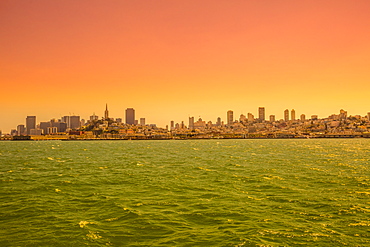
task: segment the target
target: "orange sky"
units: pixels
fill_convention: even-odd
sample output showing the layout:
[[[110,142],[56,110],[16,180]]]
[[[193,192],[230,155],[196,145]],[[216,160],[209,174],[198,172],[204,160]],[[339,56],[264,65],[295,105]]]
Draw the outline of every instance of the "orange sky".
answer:
[[[366,0],[316,0],[307,1],[285,0],[227,0],[145,1],[65,0],[61,1],[39,0],[1,0],[0,5],[0,130],[8,132],[19,124],[25,124],[26,115],[37,115],[37,122],[75,113],[86,119],[94,112],[101,117],[108,102],[111,117],[124,117],[124,110],[129,107],[135,108],[137,118],[145,117],[148,123],[156,123],[163,128],[170,120],[186,122],[189,116],[200,117],[215,122],[217,117],[226,118],[226,111],[232,109],[236,116],[250,112],[256,115],[259,106],[266,106],[266,115],[275,114],[278,119],[283,118],[283,110],[295,108],[298,116],[303,113],[307,115],[318,114],[321,118],[337,112],[342,108],[352,115],[370,113],[369,95],[370,87],[370,1]]]

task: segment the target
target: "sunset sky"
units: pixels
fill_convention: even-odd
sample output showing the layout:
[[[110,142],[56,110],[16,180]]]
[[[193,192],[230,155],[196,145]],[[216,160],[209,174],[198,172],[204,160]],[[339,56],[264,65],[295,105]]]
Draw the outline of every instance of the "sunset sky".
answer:
[[[86,119],[94,113],[102,118],[107,102],[111,117],[124,119],[124,110],[129,107],[136,109],[136,118],[145,117],[147,122],[164,127],[171,121],[188,123],[188,116],[214,122],[218,116],[225,121],[227,110],[233,110],[236,117],[250,112],[257,116],[258,106],[266,107],[266,115],[275,114],[277,119],[282,118],[284,109],[295,109],[297,117],[303,113],[309,116],[316,113],[321,118],[345,109],[349,115],[366,115],[370,110],[370,0],[301,0],[188,0],[184,1],[164,0],[147,1],[117,0],[22,0],[1,0],[0,5],[0,130],[7,133],[19,124],[25,124],[26,115],[37,115],[37,122],[74,114]]]

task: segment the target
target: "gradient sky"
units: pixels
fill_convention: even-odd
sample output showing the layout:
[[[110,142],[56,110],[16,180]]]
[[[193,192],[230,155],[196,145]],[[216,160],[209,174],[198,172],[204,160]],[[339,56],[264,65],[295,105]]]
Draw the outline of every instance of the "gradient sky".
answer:
[[[101,117],[108,102],[111,117],[124,118],[124,110],[129,107],[135,108],[137,119],[144,116],[148,123],[155,123],[163,128],[172,120],[187,123],[189,116],[215,122],[218,116],[225,120],[227,110],[234,110],[234,117],[250,112],[257,116],[258,107],[265,106],[267,115],[275,114],[278,119],[282,118],[284,109],[295,109],[297,117],[303,113],[309,116],[316,113],[322,118],[345,109],[351,115],[366,115],[370,110],[370,0],[301,0],[201,0],[174,1],[170,0],[143,1],[121,0],[62,0],[58,1],[42,0],[1,0],[0,5],[0,130],[7,133],[19,124],[25,124],[26,115],[36,115],[39,122],[75,113],[86,119],[94,112]]]

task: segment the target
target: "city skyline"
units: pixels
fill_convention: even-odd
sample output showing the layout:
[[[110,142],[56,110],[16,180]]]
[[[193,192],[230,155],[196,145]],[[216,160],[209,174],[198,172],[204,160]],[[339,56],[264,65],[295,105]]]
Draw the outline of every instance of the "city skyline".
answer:
[[[266,107],[265,119],[269,121],[269,115],[275,115],[276,119],[284,119],[284,109],[295,110],[295,117],[317,115],[325,118],[343,108],[353,115],[366,115],[368,108],[370,53],[370,16],[370,2],[366,0],[351,2],[346,0],[308,1],[223,1],[219,0],[191,1],[92,1],[82,0],[78,2],[68,0],[61,2],[43,0],[33,1],[5,0],[0,3],[0,84],[1,88],[0,107],[0,129],[4,134],[21,124],[26,125],[25,116],[37,116],[38,120],[44,121],[69,115],[78,115],[86,118],[96,112],[99,117],[104,116],[104,105],[108,103],[110,116],[124,119],[126,107],[133,107],[137,112],[138,119],[143,116],[147,123],[153,123],[163,127],[171,121],[177,122],[186,121],[189,116],[215,121],[219,116],[226,122],[226,111],[233,109],[235,119],[251,112],[255,118],[259,117],[258,107]]]
[[[135,108],[126,108],[124,116],[112,117],[108,108],[108,104],[106,102],[104,111],[101,117],[94,112],[94,113],[86,117],[77,115],[63,116],[59,118],[51,118],[48,120],[37,120],[37,116],[27,116],[24,123],[21,123],[12,127],[9,132],[0,129],[2,134],[10,134],[15,132],[16,130],[18,134],[31,135],[38,135],[42,133],[38,132],[31,133],[33,129],[42,129],[44,134],[48,134],[49,132],[48,128],[57,128],[51,132],[56,133],[61,127],[64,132],[69,129],[77,129],[92,121],[111,119],[120,123],[124,123],[128,125],[154,125],[160,128],[173,128],[177,124],[187,126],[187,128],[193,128],[196,120],[202,121],[214,124],[219,126],[220,124],[231,125],[234,123],[247,121],[248,122],[256,122],[294,121],[298,120],[303,121],[313,119],[324,119],[331,118],[336,115],[340,119],[344,119],[348,117],[355,117],[359,116],[370,120],[370,112],[363,114],[348,114],[348,111],[341,109],[335,113],[320,117],[316,114],[311,115],[307,115],[301,112],[297,118],[295,109],[285,109],[282,118],[277,118],[275,113],[266,114],[266,107],[258,107],[256,116],[251,111],[246,114],[242,113],[239,115],[230,109],[225,113],[223,117],[219,116],[212,119],[204,119],[200,116],[197,118],[190,114],[189,115],[188,119],[185,118],[179,121],[169,120],[167,122],[164,126],[160,126],[156,123],[148,123],[146,118],[142,116],[135,118]],[[65,126],[55,125],[51,123],[59,124],[60,123],[65,123]]]

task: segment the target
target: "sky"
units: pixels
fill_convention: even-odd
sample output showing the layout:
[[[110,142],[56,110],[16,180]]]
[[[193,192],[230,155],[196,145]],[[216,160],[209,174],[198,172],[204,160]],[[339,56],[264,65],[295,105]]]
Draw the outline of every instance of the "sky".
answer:
[[[345,109],[349,115],[366,115],[370,110],[370,1],[366,0],[231,0],[159,0],[153,1],[133,0],[1,0],[0,8],[0,130],[7,134],[19,124],[25,124],[26,115],[36,115],[38,122],[67,115],[79,115],[86,120],[94,113],[102,118],[107,102],[111,118],[125,118],[125,108],[135,108],[137,119],[144,117],[147,123],[154,123],[163,128],[171,121],[188,123],[188,116],[214,122],[219,116],[225,121],[227,110],[233,110],[236,118],[249,112],[257,116],[259,107],[266,107],[266,116],[273,114],[278,119],[283,118],[284,109],[295,109],[296,114],[317,115],[322,118]]]

